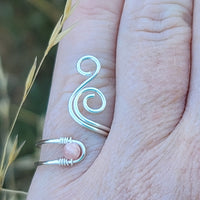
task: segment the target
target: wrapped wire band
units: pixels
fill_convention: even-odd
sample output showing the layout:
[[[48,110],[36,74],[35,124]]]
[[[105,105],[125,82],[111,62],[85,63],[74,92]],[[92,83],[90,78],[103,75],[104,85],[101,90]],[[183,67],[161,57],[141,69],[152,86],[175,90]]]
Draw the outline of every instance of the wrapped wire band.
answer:
[[[98,133],[102,135],[107,136],[110,130],[110,128],[89,119],[84,116],[81,113],[78,106],[80,97],[87,92],[91,92],[83,98],[83,105],[84,109],[90,113],[94,113],[93,114],[102,112],[105,109],[106,105],[106,99],[103,93],[98,89],[94,87],[86,87],[87,84],[95,78],[98,74],[101,68],[101,65],[99,61],[96,57],[89,55],[87,55],[80,58],[77,63],[77,70],[80,74],[84,76],[88,76],[89,78],[82,83],[81,84],[72,94],[69,100],[68,106],[69,112],[71,116],[77,123],[86,128],[96,133]],[[74,140],[70,137],[62,137],[57,139],[52,139],[42,140],[40,141],[35,145],[40,146],[44,144],[60,144],[64,145],[70,143],[75,143],[79,146],[81,151],[81,155],[76,159],[71,159],[61,158],[54,160],[45,161],[41,161],[34,163],[37,165],[50,165],[69,166],[73,166],[73,164],[77,164],[83,160],[86,154],[86,149],[83,143],[77,140]],[[93,72],[87,71],[83,71],[81,68],[82,61],[89,60],[93,61],[96,65],[96,70]],[[102,103],[100,107],[95,109],[90,107],[88,104],[88,100],[95,97],[95,93],[96,94],[100,97]]]
[[[72,94],[69,100],[68,108],[71,116],[77,123],[86,128],[94,132],[98,133],[102,135],[107,136],[110,130],[110,128],[88,119],[80,113],[79,109],[78,104],[79,99],[83,93],[88,92],[93,92],[90,94],[86,95],[83,100],[83,106],[85,110],[91,113],[99,113],[103,111],[105,109],[106,105],[106,99],[103,93],[98,89],[94,87],[84,87],[97,76],[101,68],[101,65],[99,61],[96,57],[89,55],[80,58],[77,63],[77,70],[81,75],[85,76],[89,76],[89,78],[82,83],[81,84]],[[81,67],[81,63],[86,60],[92,60],[96,65],[96,71],[94,72],[87,72],[82,70]],[[96,94],[101,98],[102,103],[101,107],[96,109],[89,107],[88,102],[88,100],[95,97],[95,93]]]
[[[35,163],[36,166],[43,165],[57,165],[65,167],[72,166],[80,162],[85,158],[86,154],[86,149],[83,143],[77,140],[75,140],[70,137],[60,137],[62,138],[54,139],[41,140],[35,145],[40,146],[44,144],[59,144],[66,145],[64,144],[74,143],[78,144],[81,150],[81,154],[78,159],[73,160],[73,159],[60,158],[55,160],[44,161],[40,161]]]
[[[81,161],[74,162],[77,160],[73,161],[72,159],[68,160],[65,158],[59,158],[61,159],[46,161],[41,161],[35,162],[36,167],[37,166],[44,165],[58,165],[64,167],[73,166],[73,164],[75,164]]]

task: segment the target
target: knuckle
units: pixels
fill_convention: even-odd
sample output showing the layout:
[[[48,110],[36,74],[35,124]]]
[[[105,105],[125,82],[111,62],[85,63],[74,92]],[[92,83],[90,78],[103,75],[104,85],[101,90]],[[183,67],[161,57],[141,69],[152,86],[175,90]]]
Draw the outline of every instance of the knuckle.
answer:
[[[152,3],[146,3],[143,7],[136,11],[128,14],[129,27],[128,28],[130,32],[138,34],[142,37],[142,39],[159,41],[160,40],[167,40],[176,37],[184,37],[184,40],[187,39],[190,34],[191,30],[191,26],[192,16],[190,6],[187,7],[182,4],[176,2],[172,3],[159,3],[161,4],[150,2]]]
[[[109,2],[103,4],[101,1],[87,1],[87,0],[83,3],[80,3],[79,10],[79,11],[82,15],[90,18],[95,19],[101,20],[109,18],[113,16],[116,17],[118,14],[117,9],[114,9]]]

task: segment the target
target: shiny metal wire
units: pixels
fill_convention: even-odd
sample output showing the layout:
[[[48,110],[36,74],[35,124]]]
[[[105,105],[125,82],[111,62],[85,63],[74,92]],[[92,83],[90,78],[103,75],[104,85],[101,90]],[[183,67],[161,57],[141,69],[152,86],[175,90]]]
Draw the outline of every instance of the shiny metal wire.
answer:
[[[83,143],[77,140],[75,140],[70,137],[60,137],[62,138],[54,139],[41,140],[35,145],[40,146],[44,144],[60,144],[64,145],[70,143],[75,143],[79,145],[81,149],[81,154],[78,159],[75,160],[71,159],[61,158],[53,160],[45,161],[40,161],[35,163],[36,166],[43,165],[57,165],[65,167],[72,166],[80,162],[85,158],[86,154],[86,148]]]
[[[103,93],[98,89],[94,87],[84,87],[97,76],[101,68],[101,65],[99,61],[96,57],[89,55],[80,58],[77,63],[77,70],[81,75],[86,76],[91,76],[81,84],[72,94],[69,100],[68,108],[71,116],[74,120],[82,126],[90,130],[103,135],[107,136],[110,130],[110,128],[93,121],[87,118],[81,114],[79,109],[78,104],[79,99],[83,93],[88,92],[92,92],[92,93],[85,96],[83,100],[83,106],[85,110],[91,113],[99,113],[103,111],[105,109],[106,105],[106,99]],[[87,72],[82,70],[81,67],[81,63],[86,60],[92,60],[96,65],[96,71],[92,73],[93,72]],[[96,109],[90,108],[88,104],[88,100],[95,97],[95,92],[101,99],[102,104],[101,107]]]

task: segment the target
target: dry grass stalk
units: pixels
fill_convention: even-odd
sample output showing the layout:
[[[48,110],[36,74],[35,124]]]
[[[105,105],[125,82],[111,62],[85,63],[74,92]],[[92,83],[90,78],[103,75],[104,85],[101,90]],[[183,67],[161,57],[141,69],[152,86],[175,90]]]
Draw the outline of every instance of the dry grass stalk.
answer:
[[[23,98],[27,95],[26,94],[30,88],[31,85],[34,77],[37,65],[37,57],[36,57],[30,71],[26,80],[24,93]]]
[[[6,174],[7,171],[12,162],[15,160],[24,144],[23,142],[20,146],[21,147],[17,147],[18,145],[18,137],[17,135],[13,143],[9,137],[8,144],[13,147],[11,149],[7,147],[6,152],[4,147],[5,154],[9,156],[8,157],[4,163],[2,161],[4,160],[1,160],[0,171],[0,191],[7,192],[8,194],[8,191],[17,192],[15,193],[21,194],[21,191],[9,190],[2,188],[3,186]],[[0,91],[2,98],[0,101],[0,115],[5,121],[5,123],[8,123],[9,118],[9,114],[10,102],[7,93],[7,84],[8,78],[3,71],[2,63],[0,60]],[[3,133],[7,131],[7,127],[6,130],[2,129]],[[25,193],[23,192],[22,192],[23,194]]]
[[[9,120],[9,115],[10,105],[10,101],[8,95],[7,88],[8,80],[8,76],[4,73],[2,65],[1,58],[0,59],[0,97],[1,95],[0,104],[0,123],[2,123],[2,126],[0,128],[1,135],[1,139],[3,139],[3,135],[5,138],[5,132],[7,131],[9,124],[8,126]],[[1,143],[0,143],[1,146],[3,144]]]
[[[20,104],[17,111],[9,132],[7,136],[6,142],[4,146],[3,153],[0,166],[0,191],[14,192],[19,193],[26,194],[25,192],[10,190],[2,188],[3,186],[6,174],[9,167],[16,158],[24,144],[23,142],[18,148],[18,137],[15,138],[13,145],[13,147],[9,153],[9,157],[6,163],[6,157],[8,149],[8,144],[11,140],[10,137],[12,133],[17,120],[20,112],[25,101],[35,81],[43,63],[50,50],[57,44],[58,44],[65,35],[72,29],[74,25],[63,31],[62,30],[64,23],[68,18],[71,14],[77,4],[77,3],[72,8],[72,0],[67,0],[63,14],[58,21],[53,31],[49,40],[49,42],[42,58],[38,66],[37,63],[37,57],[36,57],[28,75],[26,80],[24,92],[21,103]]]

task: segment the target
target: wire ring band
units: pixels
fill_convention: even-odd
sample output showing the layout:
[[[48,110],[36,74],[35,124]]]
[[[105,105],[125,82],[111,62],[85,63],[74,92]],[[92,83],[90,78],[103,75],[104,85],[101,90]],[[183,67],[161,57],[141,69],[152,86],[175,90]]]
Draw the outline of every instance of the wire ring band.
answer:
[[[101,112],[105,109],[106,105],[106,99],[103,93],[98,89],[94,87],[86,87],[86,85],[96,77],[100,71],[101,67],[101,65],[99,61],[96,57],[89,55],[87,55],[80,58],[77,63],[77,70],[80,74],[84,76],[88,76],[89,78],[80,84],[80,85],[72,94],[69,100],[68,107],[69,113],[74,120],[79,124],[84,127],[96,133],[100,134],[104,136],[107,136],[110,131],[110,128],[91,120],[82,115],[80,111],[78,106],[80,97],[81,97],[83,93],[90,92],[83,99],[83,105],[84,109],[90,113],[96,114]],[[62,138],[54,139],[41,140],[35,145],[40,146],[44,144],[58,144],[65,145],[69,144],[74,143],[78,146],[75,146],[80,150],[81,154],[76,157],[76,159],[69,159],[64,157],[54,160],[44,161],[40,161],[35,163],[37,166],[42,165],[57,165],[65,167],[72,166],[80,162],[85,158],[86,154],[86,149],[83,143],[77,140],[74,140],[70,137],[60,137]],[[84,60],[90,60],[95,63],[97,69],[93,72],[89,71],[84,71],[81,69],[81,65]],[[90,107],[88,104],[88,100],[94,98],[96,94],[100,97],[102,103],[100,107],[95,109]]]
[[[43,161],[35,162],[36,166],[45,165],[58,165],[64,167],[72,166],[80,162],[85,158],[86,154],[86,149],[83,143],[77,140],[75,140],[70,137],[60,137],[62,138],[54,139],[41,140],[35,145],[40,146],[44,144],[59,144],[63,145],[67,144],[74,143],[78,144],[81,150],[81,154],[78,159],[75,160],[71,159],[67,159],[63,157],[55,160]]]

